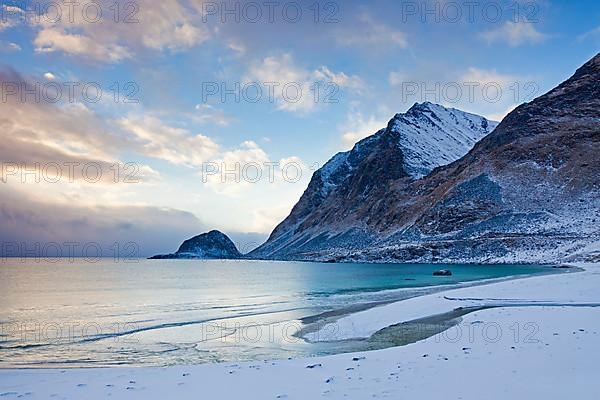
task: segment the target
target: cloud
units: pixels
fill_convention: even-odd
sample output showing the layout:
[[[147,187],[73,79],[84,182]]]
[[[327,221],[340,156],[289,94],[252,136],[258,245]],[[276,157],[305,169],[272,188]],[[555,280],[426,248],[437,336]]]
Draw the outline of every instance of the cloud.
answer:
[[[505,109],[495,113],[487,114],[487,118],[493,121],[502,121],[506,115],[507,115],[514,110],[517,106],[518,105],[514,104],[509,106]]]
[[[104,119],[99,117],[83,103],[51,103],[44,101],[44,97],[40,93],[42,86],[36,86],[36,82],[25,78],[11,70],[0,70],[0,82],[7,85],[13,85],[19,88],[18,93],[11,95],[6,92],[6,102],[9,106],[0,107],[0,120],[5,136],[18,138],[37,146],[45,146],[69,155],[99,159],[106,159],[124,143],[110,128]],[[33,94],[24,99],[22,87],[37,92],[38,102]]]
[[[50,72],[47,72],[43,75],[46,80],[50,81],[54,81],[56,80],[56,76],[54,74]]]
[[[23,19],[24,11],[20,7],[9,5],[0,5],[0,32],[5,30],[10,29],[18,25]]]
[[[39,53],[64,52],[71,55],[88,57],[95,60],[103,62],[118,62],[132,56],[126,47],[113,43],[102,42],[91,36],[86,36],[69,32],[65,30],[53,28],[46,28],[39,31],[34,41],[35,51]]]
[[[509,86],[514,83],[519,81],[521,79],[515,75],[503,74],[499,73],[495,70],[489,70],[472,67],[469,67],[465,73],[461,76],[460,80],[463,82],[475,82],[482,86],[489,84],[497,84],[504,88]]]
[[[253,141],[248,140],[242,143],[239,148],[229,151],[224,152],[221,158],[226,164],[233,165],[237,163],[242,164],[253,162],[261,163],[268,162],[268,158],[266,153],[262,150],[258,144]]]
[[[600,26],[596,28],[595,28],[580,35],[577,38],[578,41],[584,41],[590,38],[596,37],[600,37]]]
[[[185,1],[163,0],[149,7],[142,6],[137,9],[131,7],[132,2],[119,4],[121,10],[120,19],[116,22],[114,12],[103,12],[98,21],[84,18],[85,13],[76,5],[73,12],[57,21],[52,16],[42,17],[40,21],[30,19],[30,25],[37,31],[34,40],[35,50],[40,53],[59,52],[103,63],[117,63],[133,57],[138,51],[146,49],[158,51],[177,51],[191,48],[209,39],[210,31],[201,23],[200,16],[189,11],[189,6]],[[103,11],[114,9],[113,0],[105,0],[97,2]]]
[[[17,52],[22,50],[21,46],[19,44],[12,42],[8,42],[0,41],[0,51],[7,52]]]
[[[51,257],[54,253],[42,251],[53,243],[58,244],[65,257],[70,254],[68,248],[64,243],[77,242],[78,246],[74,247],[74,254],[79,257],[84,256],[83,247],[92,243],[100,247],[104,257],[113,257],[115,249],[114,244],[117,243],[122,257],[129,255],[136,257],[145,257],[159,253],[169,253],[178,247],[183,240],[206,230],[206,226],[191,213],[174,209],[146,206],[85,206],[72,199],[68,201],[37,201],[4,185],[0,185],[0,242],[5,243],[0,252],[11,250],[5,256],[15,256],[13,247],[5,244],[25,244],[27,250],[41,249],[35,255]],[[92,247],[91,257],[95,256],[97,247]],[[135,243],[136,247],[124,248],[129,243]]]
[[[489,70],[471,67],[456,80],[463,86],[461,101],[457,104],[452,104],[453,106],[462,105],[469,110],[485,116],[489,119],[499,121],[520,103],[532,100],[538,93],[539,87],[532,79],[527,77],[500,73],[495,70]],[[473,97],[471,100],[468,88],[473,86]]]
[[[233,117],[227,114],[224,110],[220,109],[208,104],[197,104],[195,107],[196,112],[189,115],[191,119],[200,124],[211,124],[221,126],[228,126],[234,119]]]
[[[267,167],[262,166],[264,176],[259,184],[203,185],[199,176],[203,162],[224,162],[228,165],[255,163],[262,165],[272,159],[256,142],[248,140],[238,146],[224,147],[209,137],[171,124],[159,114],[141,112],[116,119],[102,117],[84,103],[35,101],[31,95],[26,102],[14,94],[0,109],[0,128],[4,138],[0,145],[0,159],[6,163],[26,163],[28,170],[37,163],[36,174],[48,163],[80,163],[72,175],[78,179],[69,183],[65,177],[60,183],[36,182],[29,179],[27,184],[21,184],[19,171],[13,176],[8,176],[8,184],[0,184],[0,235],[8,240],[25,241],[30,247],[34,242],[61,241],[97,241],[104,247],[107,243],[137,241],[146,248],[144,255],[173,251],[181,241],[206,229],[192,214],[159,207],[165,203],[174,208],[190,210],[210,220],[212,228],[266,232],[271,229],[279,217],[289,211],[305,186],[305,181],[289,184],[283,181],[281,167],[276,167],[274,183],[269,182]],[[193,169],[179,168],[173,173],[167,168],[159,173],[147,165],[140,165],[135,177],[142,183],[130,185],[114,184],[114,164],[118,162],[119,174],[123,177],[132,171],[125,169],[123,158],[127,161],[144,160],[148,157]],[[0,82],[8,82],[33,88],[36,83],[47,84],[44,74],[24,77],[12,70],[0,70]],[[94,183],[81,179],[83,164],[97,163],[102,171],[102,180]],[[274,208],[282,208],[275,219],[266,217]],[[289,157],[279,161],[302,163],[298,157]],[[199,113],[216,109],[200,106]],[[43,203],[35,200],[42,193]]]
[[[526,21],[515,22],[507,21],[499,28],[485,32],[481,35],[488,43],[501,42],[507,43],[512,47],[516,47],[526,43],[540,43],[547,39],[548,36],[536,30],[534,23]]]
[[[363,80],[359,77],[354,75],[350,77],[343,72],[337,73],[332,72],[327,66],[323,66],[318,69],[314,71],[313,75],[318,81],[322,81],[335,84],[341,88],[346,88],[358,91],[364,90],[365,86]]]
[[[130,134],[137,145],[138,151],[147,156],[157,158],[178,165],[193,167],[201,166],[205,162],[212,160],[219,154],[220,146],[210,138],[200,134],[195,135],[184,129],[172,127],[165,124],[159,119],[150,115],[136,117],[123,117],[118,122],[119,126]]]
[[[160,174],[149,166],[122,161],[116,158],[104,159],[80,156],[63,152],[52,146],[42,143],[34,143],[12,135],[14,130],[7,130],[7,135],[0,144],[0,158],[3,162],[0,166],[0,174],[6,182],[20,183],[22,181],[33,183],[37,179],[49,184],[53,181],[65,183],[76,182],[81,184],[92,183],[96,185],[112,185],[124,182],[133,183],[153,184],[161,180]]]
[[[81,169],[86,164],[96,163],[103,171],[101,184],[115,183],[111,178],[113,174],[110,168],[116,164],[122,165],[118,155],[124,148],[131,148],[130,143],[113,128],[110,123],[96,114],[83,103],[50,103],[43,101],[43,97],[38,101],[31,95],[24,100],[19,93],[10,96],[7,91],[4,106],[0,108],[0,129],[3,134],[3,139],[0,143],[0,159],[6,162],[25,163],[31,169],[37,162],[41,165],[51,163],[79,163],[73,176],[82,178]],[[29,80],[12,70],[0,70],[0,84],[24,87],[37,93],[42,86],[36,86],[37,82]],[[158,173],[147,166],[140,166],[138,177],[144,182],[155,182],[158,178]]]
[[[236,148],[231,150],[225,151],[216,159],[204,165],[202,171],[199,175],[205,187],[216,193],[239,201],[253,199],[268,198],[266,202],[274,204],[286,204],[286,208],[297,200],[293,194],[300,187],[304,187],[312,174],[302,159],[297,156],[284,157],[279,160],[273,160],[255,141],[245,141]],[[254,224],[251,229],[263,232],[263,226]],[[259,201],[259,209],[264,209],[264,201]],[[292,186],[295,190],[290,190]],[[285,197],[285,201],[280,200]]]
[[[403,49],[408,47],[408,41],[406,33],[400,31],[373,19],[368,13],[362,13],[359,18],[358,24],[342,30],[338,30],[335,34],[335,38],[338,44],[349,47],[360,47],[375,50],[379,50],[389,48],[399,48]]]
[[[389,73],[388,80],[391,86],[398,86],[402,84],[402,83],[406,81],[406,77],[404,73],[393,71]]]
[[[269,172],[269,167],[265,164],[270,163],[269,158],[264,150],[256,143],[252,141],[245,141],[236,149],[225,151],[213,160],[206,160],[211,163],[210,167],[206,166],[201,172],[202,179],[206,186],[216,193],[232,196],[236,196],[264,179],[269,180],[264,174]]]
[[[238,196],[259,182],[272,184],[277,182],[283,176],[282,171],[283,166],[289,162],[294,162],[304,170],[304,165],[299,158],[295,157],[284,159],[277,163],[273,163],[267,154],[256,142],[249,140],[242,142],[239,146],[228,149],[224,148],[209,137],[199,134],[193,134],[185,129],[169,126],[155,116],[145,115],[138,117],[127,117],[119,120],[119,125],[132,136],[137,152],[146,156],[162,160],[173,164],[195,169],[196,175],[205,186],[213,192],[230,196]],[[270,182],[270,174],[277,178],[276,182]]]
[[[351,149],[358,141],[374,134],[383,128],[387,126],[387,120],[378,118],[372,115],[366,117],[361,113],[354,112],[348,115],[348,120],[342,128],[342,138],[344,149]]]
[[[275,227],[289,215],[293,207],[278,204],[273,207],[257,209],[252,212],[253,215],[252,228],[257,231],[270,233]],[[298,199],[295,199],[296,202]]]
[[[325,85],[337,85],[336,91],[341,88],[359,91],[365,86],[360,78],[354,75],[350,76],[342,72],[337,73],[332,71],[326,66],[322,66],[314,70],[303,68],[298,65],[289,53],[278,56],[271,56],[251,65],[244,79],[244,83],[257,83],[262,85],[275,83],[279,85],[274,88],[275,101],[279,110],[298,113],[308,113],[316,110],[318,105],[326,104],[324,91],[331,96],[331,92]],[[315,83],[320,83],[319,90],[319,97],[317,98],[315,92]],[[338,99],[333,98],[326,101]]]
[[[247,50],[246,46],[242,43],[239,41],[230,40],[227,45],[228,48],[233,51],[241,55],[242,55],[246,54]]]

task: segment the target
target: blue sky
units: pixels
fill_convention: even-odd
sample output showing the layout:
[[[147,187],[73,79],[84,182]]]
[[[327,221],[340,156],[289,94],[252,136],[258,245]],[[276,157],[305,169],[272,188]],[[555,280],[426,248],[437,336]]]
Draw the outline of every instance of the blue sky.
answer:
[[[46,95],[38,102],[12,94],[1,105],[5,139],[0,147],[3,162],[31,163],[98,162],[108,165],[134,163],[139,183],[89,182],[83,179],[31,182],[15,173],[2,187],[5,208],[2,240],[67,240],[75,236],[90,241],[140,242],[140,255],[170,251],[185,237],[214,227],[231,234],[242,249],[256,245],[285,217],[306,186],[315,167],[382,127],[396,112],[404,112],[415,102],[432,101],[499,120],[516,105],[557,85],[598,52],[600,41],[600,5],[594,1],[481,2],[311,1],[281,2],[272,11],[262,2],[204,2],[199,0],[148,2],[120,2],[117,17],[111,1],[98,1],[95,8],[85,1],[71,10],[64,3],[3,1],[0,22],[0,48],[3,83],[37,83],[42,91],[71,82],[99,85],[103,98],[94,104],[78,92],[72,102],[63,94],[59,102],[48,104]],[[228,168],[259,164],[264,175],[257,183],[201,173],[208,165]],[[207,95],[207,88],[222,87],[235,91],[236,84],[250,88],[237,102],[233,93],[222,99],[220,93]],[[303,94],[296,103],[282,99],[282,86],[293,92],[300,86]],[[283,179],[283,166],[301,167],[301,179]],[[134,104],[112,101],[117,86],[121,97],[133,93]],[[277,163],[271,183],[265,163]],[[251,101],[257,84],[263,91],[260,101]],[[272,101],[269,97],[267,82],[277,83]],[[319,102],[314,99],[314,85],[319,84]],[[326,103],[324,98],[331,93],[334,102]],[[124,22],[127,15],[139,22]]]

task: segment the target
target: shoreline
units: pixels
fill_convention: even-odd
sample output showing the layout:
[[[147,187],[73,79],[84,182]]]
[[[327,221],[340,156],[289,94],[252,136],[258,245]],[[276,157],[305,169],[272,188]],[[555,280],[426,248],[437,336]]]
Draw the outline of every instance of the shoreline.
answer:
[[[9,399],[26,395],[30,398],[72,398],[163,399],[168,398],[193,399],[200,395],[255,399],[276,398],[299,399],[324,397],[336,399],[349,398],[398,397],[439,398],[441,393],[447,398],[480,399],[484,392],[487,399],[561,399],[567,396],[583,398],[600,390],[600,383],[595,379],[600,371],[595,355],[600,351],[600,294],[596,291],[600,283],[600,263],[573,265],[583,271],[538,276],[448,290],[364,310],[338,320],[340,336],[360,336],[372,330],[380,335],[390,334],[390,327],[417,321],[443,322],[455,311],[461,320],[444,331],[404,346],[319,357],[270,361],[211,364],[188,366],[60,369],[0,369],[0,395]],[[467,384],[458,383],[456,371],[461,371],[461,376],[478,376]]]
[[[367,318],[360,317],[377,313],[379,306],[336,318],[318,330],[309,330],[303,339],[311,341],[311,335],[319,336],[319,331],[328,331],[334,323],[338,329],[340,325],[354,325],[361,324],[370,328],[358,335],[353,337],[347,326],[342,326],[342,332],[337,332],[339,336],[334,340],[367,339],[381,330],[404,323],[410,323],[417,320],[441,314],[447,314],[454,311],[454,305],[460,308],[457,303],[449,301],[436,312],[434,307],[430,310],[420,310],[416,313],[407,313],[411,317],[406,317],[400,321],[393,322],[393,318],[387,319],[388,323],[371,321]],[[557,276],[581,273],[586,271],[580,265],[572,264],[561,266],[549,264],[549,268],[555,269],[544,273],[510,276],[470,282],[465,282],[464,286],[452,287],[426,294],[388,303],[379,307],[388,307],[392,310],[388,313],[394,315],[394,307],[411,309],[411,304],[406,307],[401,306],[410,303],[419,303],[426,299],[441,293],[451,293],[463,290],[482,288],[505,283],[524,281],[551,276]],[[475,301],[467,302],[461,307],[474,308],[484,306],[474,298]],[[503,307],[507,304],[493,303],[493,307]],[[418,313],[427,313],[422,316]],[[383,311],[384,315],[389,312]],[[377,329],[373,328],[376,323]]]
[[[347,342],[322,340],[314,341],[307,339],[306,335],[317,331],[327,324],[335,323],[338,319],[360,312],[398,302],[455,289],[472,287],[517,279],[524,279],[534,276],[552,275],[571,272],[572,269],[559,269],[556,264],[541,266],[535,271],[510,275],[472,280],[468,279],[451,283],[430,283],[426,286],[388,288],[338,294],[343,297],[354,294],[368,294],[369,298],[362,299],[360,303],[349,306],[342,306],[341,303],[326,311],[314,314],[307,314],[297,319],[286,321],[290,324],[299,323],[298,328],[294,331],[288,333],[291,347],[284,345],[281,354],[276,353],[261,355],[257,353],[259,357],[248,357],[240,353],[242,359],[238,360],[228,359],[218,359],[190,362],[162,363],[158,361],[151,364],[139,363],[111,363],[77,362],[73,363],[48,360],[44,363],[25,363],[7,364],[0,366],[0,370],[18,369],[23,370],[34,369],[75,369],[82,368],[89,369],[112,368],[156,368],[210,364],[215,362],[220,363],[235,362],[250,362],[260,360],[264,357],[273,360],[281,360],[289,357],[296,358],[314,357],[347,353],[398,346],[396,342],[371,346],[367,338],[357,340],[352,343]],[[175,326],[181,326],[215,322],[225,318],[191,321],[185,324],[179,323]],[[86,341],[110,340],[110,337],[95,337]],[[428,336],[416,335],[414,339],[403,344],[426,338]],[[138,329],[135,333],[154,329],[152,327]],[[295,346],[300,346],[297,351],[293,350]],[[133,334],[129,331],[124,333],[128,335]],[[289,351],[293,354],[284,354]],[[304,345],[305,349],[301,350]]]
[[[448,284],[434,285],[412,288],[387,289],[379,292],[420,292],[413,295],[386,300],[366,303],[328,311],[319,314],[306,317],[300,320],[304,325],[301,330],[294,334],[295,337],[311,342],[306,336],[319,330],[319,324],[333,324],[340,319],[356,313],[391,304],[415,298],[456,289],[481,286],[508,281],[550,275],[580,272],[584,269],[574,266],[567,266],[563,267],[556,264],[546,264],[542,266],[549,269],[547,271],[530,274],[514,275],[496,278],[492,278],[461,282],[453,284]]]

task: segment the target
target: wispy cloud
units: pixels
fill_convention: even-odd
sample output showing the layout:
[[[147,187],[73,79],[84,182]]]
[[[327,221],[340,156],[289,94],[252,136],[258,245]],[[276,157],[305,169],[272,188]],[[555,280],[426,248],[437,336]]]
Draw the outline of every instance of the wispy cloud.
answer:
[[[513,48],[527,43],[532,44],[544,42],[548,37],[548,35],[542,33],[537,30],[534,23],[526,21],[515,22],[511,21],[507,21],[503,25],[496,29],[485,32],[481,34],[482,38],[489,43],[500,42],[506,43]]]
[[[12,42],[8,42],[0,41],[0,51],[9,52],[18,52],[22,50],[22,48],[19,44]]]
[[[194,108],[196,112],[188,114],[192,120],[200,124],[210,124],[220,126],[228,126],[234,119],[234,117],[226,113],[223,109],[217,108],[211,105],[207,104],[197,104]]]
[[[70,55],[85,57],[104,62],[118,62],[132,56],[129,50],[125,47],[116,43],[103,42],[92,36],[87,36],[70,32],[64,29],[50,28],[44,28],[38,32],[34,42],[36,52],[40,53],[63,52]]]
[[[596,37],[600,38],[600,26],[599,26],[580,35],[577,38],[578,41],[583,41],[591,38]]]
[[[0,32],[15,27],[23,20],[24,10],[17,6],[3,4],[0,7]]]
[[[359,16],[357,26],[349,26],[335,32],[335,39],[340,45],[352,47],[362,47],[371,49],[394,48],[404,48],[408,47],[408,38],[406,33],[398,30],[379,21],[374,20],[368,13],[363,13]]]

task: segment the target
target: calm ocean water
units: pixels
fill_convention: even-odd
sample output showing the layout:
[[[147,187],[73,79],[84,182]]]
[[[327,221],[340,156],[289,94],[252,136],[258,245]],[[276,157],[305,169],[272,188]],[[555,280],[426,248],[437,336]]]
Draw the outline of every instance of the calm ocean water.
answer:
[[[349,349],[325,343],[310,344],[293,335],[303,326],[302,319],[326,312],[409,297],[435,290],[435,285],[451,285],[477,280],[547,272],[545,267],[517,265],[487,266],[452,265],[452,277],[433,277],[432,273],[440,265],[386,265],[240,261],[139,260],[134,263],[119,263],[109,260],[93,263],[65,260],[57,263],[14,260],[0,261],[0,367],[40,367],[190,364],[208,362],[271,359],[333,353]]]

